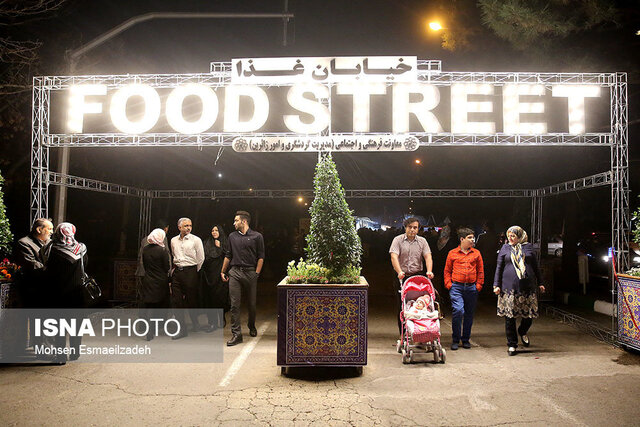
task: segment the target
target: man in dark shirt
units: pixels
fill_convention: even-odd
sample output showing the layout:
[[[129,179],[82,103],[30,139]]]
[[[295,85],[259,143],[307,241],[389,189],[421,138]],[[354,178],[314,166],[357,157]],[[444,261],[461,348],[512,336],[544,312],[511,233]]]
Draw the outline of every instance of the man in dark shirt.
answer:
[[[232,338],[227,342],[227,346],[232,346],[243,342],[240,319],[241,296],[243,292],[248,296],[249,312],[248,327],[252,337],[258,336],[255,325],[257,281],[264,263],[264,240],[261,234],[249,228],[250,214],[245,211],[237,211],[234,220],[234,226],[236,231],[231,233],[228,238],[230,250],[225,256],[221,272],[222,281],[229,281],[229,288]]]

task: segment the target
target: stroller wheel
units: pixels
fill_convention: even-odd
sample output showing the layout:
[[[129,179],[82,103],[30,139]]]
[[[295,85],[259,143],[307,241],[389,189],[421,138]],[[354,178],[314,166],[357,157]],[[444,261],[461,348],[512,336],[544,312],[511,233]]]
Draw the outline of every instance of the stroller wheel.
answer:
[[[409,362],[412,363],[413,363],[413,356],[414,352],[415,351],[411,350],[409,352]]]
[[[434,363],[439,363],[440,359],[439,353],[437,349],[434,349],[433,352],[434,359]]]
[[[398,353],[401,353],[403,344],[401,339],[398,339],[396,344],[396,348]]]
[[[403,347],[402,352],[402,363],[405,364],[409,363],[406,350]]]
[[[441,363],[445,363],[446,361],[446,350],[443,348],[441,348],[440,353],[440,358]]]

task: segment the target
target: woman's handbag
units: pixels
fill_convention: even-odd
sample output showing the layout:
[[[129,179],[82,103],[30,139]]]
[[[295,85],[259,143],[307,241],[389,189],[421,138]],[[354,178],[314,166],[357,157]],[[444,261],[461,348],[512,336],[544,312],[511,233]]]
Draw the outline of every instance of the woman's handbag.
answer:
[[[80,259],[81,260],[82,282],[82,286],[84,290],[85,295],[89,297],[90,300],[96,300],[101,297],[102,294],[101,289],[95,280],[95,279],[87,275],[84,269],[83,258],[82,256]]]

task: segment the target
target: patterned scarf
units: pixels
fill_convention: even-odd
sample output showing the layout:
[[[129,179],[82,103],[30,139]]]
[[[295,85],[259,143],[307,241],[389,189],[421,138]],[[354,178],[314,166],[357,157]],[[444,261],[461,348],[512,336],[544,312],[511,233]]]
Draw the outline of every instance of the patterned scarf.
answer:
[[[76,241],[75,238],[76,229],[74,225],[67,222],[62,222],[56,228],[52,240],[53,244],[69,257],[75,260],[79,259],[86,253],[86,249],[85,245]]]
[[[526,277],[526,267],[524,261],[524,256],[522,251],[522,247],[520,243],[516,243],[518,244],[511,246],[511,260],[517,275],[520,280]]]

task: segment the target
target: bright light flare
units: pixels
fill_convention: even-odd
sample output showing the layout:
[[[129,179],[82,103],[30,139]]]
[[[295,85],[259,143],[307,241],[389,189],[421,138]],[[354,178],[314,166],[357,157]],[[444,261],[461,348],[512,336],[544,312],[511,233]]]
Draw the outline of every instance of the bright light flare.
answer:
[[[421,165],[421,160],[419,159],[415,159],[415,164],[420,165]]]
[[[304,199],[302,197],[298,197],[298,202],[302,203]]]
[[[433,22],[429,22],[428,27],[433,31],[439,31],[443,29],[442,25],[439,22],[435,21],[431,21]]]

